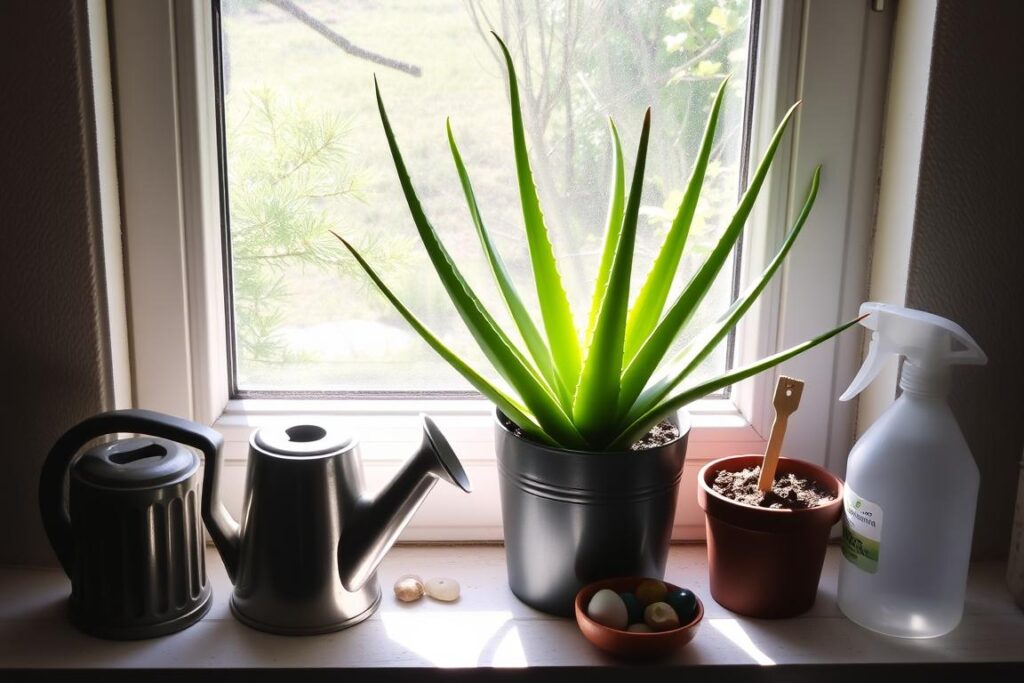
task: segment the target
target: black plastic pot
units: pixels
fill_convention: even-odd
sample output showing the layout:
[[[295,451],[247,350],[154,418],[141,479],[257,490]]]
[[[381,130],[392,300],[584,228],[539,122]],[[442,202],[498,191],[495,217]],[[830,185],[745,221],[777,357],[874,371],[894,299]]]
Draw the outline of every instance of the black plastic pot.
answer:
[[[525,603],[546,613],[571,617],[576,593],[585,585],[597,580],[621,576],[663,577],[665,569],[690,426],[687,412],[682,411],[671,420],[680,428],[680,437],[665,445],[641,451],[589,452],[548,447],[517,435],[511,422],[496,410],[495,432],[509,588]]]

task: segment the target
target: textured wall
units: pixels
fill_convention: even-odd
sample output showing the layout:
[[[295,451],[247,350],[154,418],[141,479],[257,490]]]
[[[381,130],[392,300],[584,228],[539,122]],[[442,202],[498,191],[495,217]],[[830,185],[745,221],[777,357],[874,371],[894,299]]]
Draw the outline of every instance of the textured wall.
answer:
[[[938,6],[906,305],[952,318],[971,333],[991,358],[988,367],[958,369],[951,403],[982,472],[975,539],[976,556],[1005,556],[1008,547],[1018,466],[1024,447],[1024,283],[1024,153],[1022,126],[1024,119],[1024,4],[1016,0],[988,0],[982,4],[942,0]]]
[[[0,487],[0,562],[54,563],[37,512],[36,493],[39,468],[50,446],[63,430],[75,422],[110,405],[110,366],[102,289],[103,276],[86,6],[86,1],[3,0],[0,4],[0,271],[0,380],[4,398],[0,412],[3,455]]]

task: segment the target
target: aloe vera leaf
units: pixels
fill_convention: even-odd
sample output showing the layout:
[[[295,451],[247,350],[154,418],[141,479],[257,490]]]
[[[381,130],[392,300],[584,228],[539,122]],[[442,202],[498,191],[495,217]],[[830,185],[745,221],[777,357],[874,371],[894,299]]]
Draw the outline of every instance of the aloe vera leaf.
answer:
[[[492,32],[504,55],[508,71],[514,152],[521,203],[534,276],[544,326],[557,371],[566,387],[576,387],[581,366],[580,344],[567,294],[560,276],[533,177],[528,156],[516,74],[510,53],[498,35]]]
[[[856,318],[812,339],[746,366],[731,371],[720,376],[684,390],[658,404],[637,417],[609,445],[609,449],[620,449],[629,447],[669,413],[724,387],[752,376],[777,365],[826,341],[859,322],[862,318]]]
[[[627,326],[625,353],[626,362],[632,359],[642,343],[655,327],[664,308],[688,237],[699,198],[702,190],[728,79],[727,77],[722,83],[715,97],[705,130],[701,146],[676,215],[653,265],[630,311]]]
[[[387,115],[378,86],[376,90],[379,112],[396,169],[412,217],[427,253],[453,304],[480,348],[498,371],[516,391],[544,429],[558,441],[581,444],[581,439],[571,420],[541,378],[481,304],[479,299],[459,272],[426,216],[413,187]]]
[[[614,121],[609,118],[609,124],[613,145],[611,196],[602,254],[593,291],[584,348],[590,347],[601,303],[604,297],[621,228],[625,202],[624,168],[621,144]]]
[[[592,342],[586,354],[573,406],[573,420],[585,439],[592,443],[605,438],[609,431],[614,434],[617,412],[619,385],[616,380],[621,374],[623,362],[623,349],[629,300],[631,274],[638,218],[643,186],[651,117],[649,108],[644,118],[629,195],[605,293],[600,308]]]
[[[783,262],[799,235],[814,205],[820,183],[821,165],[815,170],[801,211],[773,259],[754,283],[743,292],[717,320],[681,351],[673,368],[656,382],[651,384],[643,391],[630,412],[635,416],[641,414],[659,402],[691,373],[715,348],[755,302]]]
[[[503,413],[532,438],[540,440],[551,445],[559,445],[547,435],[530,415],[527,409],[492,384],[447,347],[403,304],[353,246],[347,241],[332,231],[353,256],[381,292],[421,338],[444,360],[469,382],[476,389],[497,405]]]
[[[454,137],[450,121],[446,121],[449,144],[452,155],[467,202],[472,220],[496,281],[511,315],[518,328],[529,351],[540,372],[559,399],[563,409],[567,411],[571,409],[571,394],[561,381],[554,367],[550,352],[543,337],[533,321],[482,219],[471,181]]]
[[[628,364],[622,376],[622,387],[619,400],[620,414],[631,407],[662,360],[679,332],[689,320],[711,287],[738,239],[768,172],[782,137],[800,102],[792,106],[779,125],[733,217],[716,246],[696,273]]]

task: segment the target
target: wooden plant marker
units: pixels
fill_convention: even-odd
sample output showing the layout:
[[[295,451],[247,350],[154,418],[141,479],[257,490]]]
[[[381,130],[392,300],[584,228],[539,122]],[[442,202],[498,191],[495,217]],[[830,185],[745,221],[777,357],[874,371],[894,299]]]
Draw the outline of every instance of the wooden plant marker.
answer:
[[[797,379],[780,375],[773,400],[773,406],[776,413],[762,463],[758,485],[759,491],[768,492],[772,488],[786,430],[789,416],[796,411],[799,405],[804,382]]]

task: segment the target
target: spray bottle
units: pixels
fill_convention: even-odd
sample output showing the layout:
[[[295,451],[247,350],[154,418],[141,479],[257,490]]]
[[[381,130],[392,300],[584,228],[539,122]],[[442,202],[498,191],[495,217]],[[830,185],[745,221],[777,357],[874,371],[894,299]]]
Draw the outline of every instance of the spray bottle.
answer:
[[[861,305],[862,325],[874,331],[865,363],[840,400],[850,400],[870,384],[893,355],[906,357],[900,379],[901,395],[855,444],[848,461],[844,507],[843,558],[840,563],[838,602],[843,613],[858,625],[888,635],[912,638],[938,637],[954,629],[962,617],[979,481],[978,469],[946,399],[950,386],[952,364],[986,364],[986,354],[960,326],[944,318],[916,310],[876,303]]]

